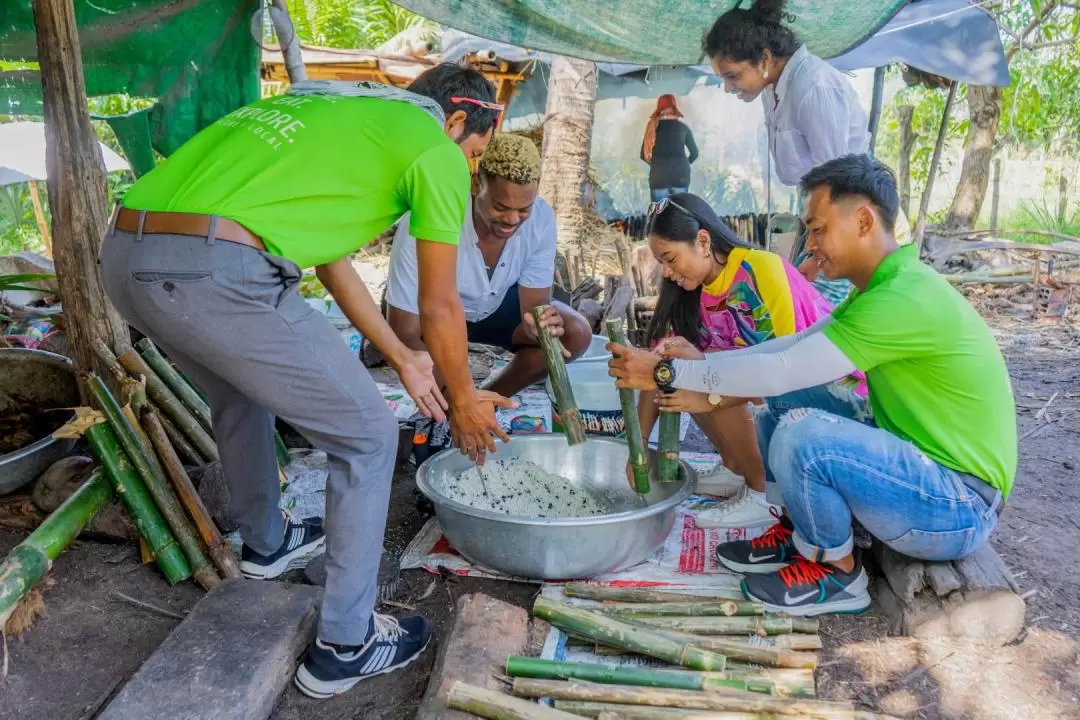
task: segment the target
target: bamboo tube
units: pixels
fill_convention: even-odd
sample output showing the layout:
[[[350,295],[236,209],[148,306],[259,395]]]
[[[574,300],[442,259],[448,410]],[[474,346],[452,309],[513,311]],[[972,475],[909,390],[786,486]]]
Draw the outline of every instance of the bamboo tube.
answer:
[[[704,602],[638,603],[607,606],[603,611],[608,614],[617,615],[701,617],[714,616],[743,616],[764,615],[764,606],[761,602],[724,600],[717,602]]]
[[[672,707],[696,710],[711,710],[808,716],[828,720],[850,720],[858,716],[851,703],[776,697],[724,688],[716,688],[707,692],[608,685],[575,681],[559,681],[518,678],[513,681],[513,691],[516,696],[530,698],[549,697],[558,700],[571,700],[660,707]]]
[[[275,452],[279,467],[283,468],[289,464],[291,460],[289,451],[282,438],[279,432],[275,428],[274,433],[274,438]]]
[[[208,590],[217,584],[220,579],[201,550],[199,543],[169,486],[162,468],[137,422],[132,424],[99,377],[92,375],[87,380],[88,390],[114,430],[128,456],[153,498],[189,562],[193,576],[200,586]]]
[[[534,603],[533,614],[549,622],[563,630],[587,637],[595,641],[658,658],[674,664],[698,670],[724,671],[726,660],[724,656],[679,642],[648,628],[629,624],[592,611],[561,604],[540,596]]]
[[[579,720],[578,716],[494,691],[457,681],[451,688],[447,696],[447,706],[452,709],[461,711],[492,720]]]
[[[724,654],[733,643],[750,647],[781,650],[812,651],[820,650],[822,646],[821,638],[817,635],[795,633],[769,636],[765,637],[742,634],[720,635],[700,635],[670,631],[665,631],[669,636],[699,647]],[[608,647],[600,652],[599,647],[597,654],[615,655],[624,653]]]
[[[708,591],[715,594],[687,594],[639,588],[618,587],[579,582],[566,584],[562,590],[569,597],[609,602],[644,603],[657,603],[703,601],[711,602],[723,599],[742,600],[744,596],[738,588],[712,590]]]
[[[561,342],[556,338],[552,337],[548,329],[540,327],[541,317],[550,306],[545,304],[532,308],[531,313],[535,322],[542,352],[546,358],[550,381],[558,408],[558,415],[569,445],[573,446],[585,442],[585,431],[568,376]]]
[[[505,669],[508,676],[556,680],[576,679],[609,684],[692,690],[705,690],[711,687],[728,687],[744,690],[748,689],[746,680],[709,677],[698,671],[684,671],[678,672],[648,668],[615,668],[598,664],[562,662],[515,656],[507,658]]]
[[[132,349],[117,357],[120,363],[131,375],[137,378],[141,376],[145,378],[149,396],[190,440],[201,456],[209,461],[216,461],[220,459],[216,445],[213,439],[177,397],[146,363],[138,353]]]
[[[183,461],[194,467],[200,467],[206,464],[205,460],[183,434],[169,418],[160,412],[155,404],[151,403],[149,408],[153,409],[171,444]]]
[[[744,666],[740,663],[729,659],[725,672],[700,672],[700,675],[708,680],[741,680],[746,682],[748,691],[787,697],[796,697],[812,699],[816,697],[816,688],[813,670],[804,669],[787,669]],[[678,674],[699,672],[681,668],[663,668],[666,672]]]
[[[659,418],[657,453],[657,478],[662,483],[673,482],[678,479],[679,465],[681,413],[661,412]]]
[[[671,640],[721,654],[730,659],[726,669],[733,667],[738,670],[743,663],[751,663],[774,668],[797,669],[807,669],[812,670],[817,667],[818,659],[816,653],[796,652],[785,649],[758,647],[751,645],[742,637],[737,641],[733,641],[727,636],[703,636],[664,630],[656,631]],[[601,652],[598,645],[598,654],[612,654],[608,651]],[[752,672],[753,668],[742,668]],[[734,666],[729,663],[733,660],[736,664]]]
[[[772,713],[746,713],[710,711],[695,711],[676,708],[650,707],[591,702],[558,700],[554,703],[556,708],[581,717],[603,720],[678,720],[685,718],[712,720],[776,720],[776,715]]]
[[[160,418],[154,410],[148,410],[142,417],[143,427],[159,457],[178,497],[192,520],[200,538],[207,547],[209,555],[225,579],[240,578],[242,575],[233,553],[210,516],[178,457],[174,449],[169,442]]]
[[[212,432],[210,408],[200,395],[185,380],[180,374],[160,353],[154,344],[147,337],[136,343],[136,347],[144,360],[158,376],[192,413],[206,431]]]
[[[84,434],[95,455],[105,468],[107,476],[127,508],[135,524],[169,583],[174,584],[191,577],[191,569],[183,553],[172,536],[158,508],[127,454],[123,450],[118,437],[108,423],[99,423],[88,428]]]
[[[814,618],[799,618],[788,616],[740,617],[660,617],[630,614],[621,617],[627,621],[660,629],[702,635],[720,635],[741,634],[774,635],[794,632],[817,633],[819,626]]]
[[[27,537],[10,551],[0,566],[0,630],[4,627],[8,618],[24,595],[46,574],[52,563],[93,518],[114,496],[114,491],[103,471],[98,469]]]
[[[629,462],[636,492],[640,495],[645,495],[650,491],[649,476],[649,464],[641,429],[634,392],[629,389],[618,389],[624,424],[624,432],[629,451]],[[607,334],[611,342],[620,345],[628,345],[621,320],[606,320]]]

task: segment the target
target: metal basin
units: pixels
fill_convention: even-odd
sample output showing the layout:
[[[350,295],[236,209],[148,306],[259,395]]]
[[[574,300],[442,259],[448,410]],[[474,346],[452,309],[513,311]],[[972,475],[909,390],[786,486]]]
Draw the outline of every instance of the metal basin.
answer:
[[[477,509],[456,502],[444,496],[445,481],[473,466],[471,461],[454,449],[445,450],[429,458],[418,468],[417,481],[420,491],[432,501],[445,536],[456,550],[472,561],[508,574],[535,579],[564,580],[586,578],[623,569],[643,561],[663,543],[676,521],[676,507],[692,493],[696,486],[696,473],[682,462],[678,481],[666,484],[652,483],[645,507],[628,485],[624,471],[629,452],[624,441],[592,436],[585,444],[569,447],[563,434],[516,436],[510,444],[499,444],[495,458],[522,458],[567,479],[573,486],[605,498],[613,506],[613,513],[594,517],[550,518],[515,516]]]
[[[73,408],[81,403],[71,362],[68,358],[39,350],[19,349],[0,349],[0,408],[8,403],[45,408]],[[74,440],[55,440],[48,435],[29,445],[0,456],[0,495],[10,493],[33,481],[53,463],[67,454],[74,445]],[[69,418],[57,418],[58,423]]]

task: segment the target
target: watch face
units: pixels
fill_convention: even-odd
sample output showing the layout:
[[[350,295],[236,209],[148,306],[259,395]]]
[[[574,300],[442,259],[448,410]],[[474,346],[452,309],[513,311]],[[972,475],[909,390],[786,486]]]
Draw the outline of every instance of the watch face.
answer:
[[[674,374],[670,363],[662,362],[655,367],[654,379],[658,385],[669,386],[673,380]]]

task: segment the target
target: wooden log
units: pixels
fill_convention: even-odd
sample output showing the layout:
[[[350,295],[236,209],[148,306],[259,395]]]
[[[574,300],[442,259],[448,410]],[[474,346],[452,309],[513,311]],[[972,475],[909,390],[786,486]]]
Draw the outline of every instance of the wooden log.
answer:
[[[665,630],[670,630],[700,635],[724,635],[737,634],[776,635],[794,632],[817,633],[819,629],[817,619],[785,616],[743,617],[662,617],[639,615],[630,615],[623,618],[634,623]]]
[[[575,720],[578,716],[494,691],[457,681],[450,690],[447,699],[447,706],[476,716],[493,720]]]
[[[764,615],[764,605],[758,602],[726,600],[718,602],[678,602],[656,603],[632,603],[605,607],[604,612],[614,615],[669,616],[745,616]]]
[[[161,354],[153,343],[147,337],[137,343],[136,347],[146,363],[155,373],[181,401],[201,424],[206,431],[212,432],[210,408],[199,394]]]
[[[524,651],[528,638],[528,615],[526,610],[482,594],[466,594],[458,599],[452,625],[447,639],[441,641],[438,655],[415,720],[466,720],[468,716],[458,710],[447,710],[447,699],[452,686],[460,682],[494,692],[504,687],[492,676],[492,669],[504,664],[508,656],[517,655]]]
[[[651,629],[622,622],[599,613],[558,603],[541,596],[534,603],[533,614],[563,630],[609,645],[655,657],[670,663],[698,670],[711,671],[724,671],[726,660],[724,656],[681,643]]]
[[[830,720],[847,720],[859,717],[851,703],[774,697],[725,688],[715,688],[707,692],[608,685],[578,681],[559,681],[516,678],[513,684],[514,694],[520,697],[548,697],[558,700],[584,701],[659,707],[674,707],[697,710],[710,710],[761,713],[776,713],[782,715],[801,715]]]
[[[569,445],[573,446],[585,442],[585,429],[583,425],[567,372],[562,343],[545,328],[540,328],[541,316],[551,305],[540,305],[531,310],[541,345],[541,349],[546,359],[551,384],[558,407],[559,418]]]
[[[575,582],[565,585],[563,591],[569,597],[609,602],[642,603],[682,603],[694,601],[712,602],[721,599],[742,600],[743,596],[738,588],[724,589],[709,589],[708,593],[694,592],[685,593],[637,588],[609,586],[592,583]],[[608,607],[618,607],[613,605]]]
[[[926,579],[925,568],[921,561],[906,557],[879,542],[874,542],[874,554],[882,571],[898,598],[905,603],[911,603],[917,593],[921,592],[925,586]]]
[[[53,256],[59,293],[64,308],[65,326],[82,396],[86,398],[85,373],[107,374],[108,370],[94,353],[93,343],[100,339],[111,347],[126,348],[130,345],[128,325],[108,300],[98,267],[98,256],[108,220],[105,170],[97,137],[89,117],[79,36],[72,0],[34,0],[31,4],[36,30],[37,61],[40,67],[43,113],[45,121],[47,188],[52,219]]]
[[[925,563],[926,580],[932,590],[940,597],[945,597],[962,587],[963,582],[960,576],[951,563],[935,562]]]
[[[141,418],[142,425],[159,458],[176,494],[192,521],[213,562],[225,579],[239,578],[243,577],[231,548],[225,540],[210,516],[168,438],[160,418],[154,410],[148,410]]]
[[[968,591],[974,590],[981,591],[1011,590],[1018,593],[1020,589],[1011,572],[1004,563],[1000,556],[988,542],[966,557],[956,561],[954,565],[964,580],[964,588]]]
[[[624,433],[629,452],[629,464],[633,478],[635,491],[642,496],[650,491],[648,457],[637,411],[637,403],[634,392],[629,389],[618,389],[620,403],[624,420]],[[610,342],[620,345],[628,345],[621,320],[608,320],[605,325]]]

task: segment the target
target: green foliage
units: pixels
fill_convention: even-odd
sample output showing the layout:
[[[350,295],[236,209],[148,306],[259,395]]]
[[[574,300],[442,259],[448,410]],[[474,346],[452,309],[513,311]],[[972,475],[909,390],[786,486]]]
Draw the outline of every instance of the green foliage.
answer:
[[[36,223],[27,183],[0,186],[0,256],[26,251],[40,252],[44,246]]]
[[[1005,229],[1028,229],[1080,237],[1080,204],[1065,208],[1063,213],[1061,208],[1042,199],[1038,201],[1023,200],[1017,209],[1007,217],[999,220],[998,226]],[[1038,235],[1010,236],[1010,239],[1020,242],[1041,243],[1054,243],[1061,239]]]
[[[39,274],[0,274],[0,293],[11,291],[21,291],[40,292],[41,288],[28,285],[28,283],[55,280],[55,275],[49,273]]]
[[[343,48],[374,48],[388,41],[401,32],[414,26],[437,27],[435,24],[387,0],[285,0],[298,35],[302,43],[326,47]]]

